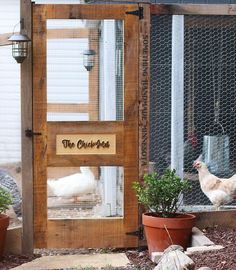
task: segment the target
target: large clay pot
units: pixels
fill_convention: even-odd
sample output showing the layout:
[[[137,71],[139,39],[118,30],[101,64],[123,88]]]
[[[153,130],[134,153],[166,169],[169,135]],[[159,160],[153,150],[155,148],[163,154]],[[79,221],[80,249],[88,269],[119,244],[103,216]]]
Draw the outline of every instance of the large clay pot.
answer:
[[[0,214],[0,257],[2,257],[4,250],[5,242],[7,231],[7,229],[9,225],[9,216],[8,216],[4,214]]]
[[[149,254],[156,251],[164,251],[169,245],[174,244],[179,245],[186,249],[190,241],[192,232],[192,228],[194,227],[196,217],[191,214],[186,214],[178,213],[175,217],[167,218],[159,217],[155,216],[151,213],[144,213],[142,216],[143,223],[148,246]]]

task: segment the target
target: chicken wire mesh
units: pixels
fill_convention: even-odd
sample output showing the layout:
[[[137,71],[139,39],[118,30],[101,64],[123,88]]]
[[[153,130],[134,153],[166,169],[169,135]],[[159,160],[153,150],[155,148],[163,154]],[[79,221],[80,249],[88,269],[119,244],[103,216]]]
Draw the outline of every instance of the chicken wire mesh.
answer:
[[[236,34],[235,30],[236,20],[235,16],[200,16],[186,15],[184,19],[184,139],[184,151],[183,164],[184,177],[192,181],[192,191],[184,195],[184,205],[207,205],[211,203],[201,190],[198,179],[197,171],[192,166],[194,160],[200,159],[207,163],[209,170],[214,174],[220,177],[228,177],[234,174],[236,153],[235,146],[236,142],[235,133],[236,126],[235,107],[235,79],[236,69],[235,65],[236,55]],[[155,162],[156,170],[162,173],[171,164],[171,83],[172,61],[172,15],[153,15],[151,19],[151,116],[150,160]]]

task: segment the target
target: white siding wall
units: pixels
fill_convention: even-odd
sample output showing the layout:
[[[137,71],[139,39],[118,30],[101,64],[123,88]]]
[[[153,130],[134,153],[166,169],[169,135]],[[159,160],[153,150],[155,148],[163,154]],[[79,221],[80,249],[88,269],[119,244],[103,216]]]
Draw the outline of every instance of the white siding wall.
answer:
[[[85,104],[89,102],[89,87],[88,82],[89,78],[89,74],[83,65],[83,51],[88,49],[88,38],[75,38],[71,39],[65,38],[47,39],[47,97],[48,103],[58,103]],[[48,121],[85,121],[90,119],[87,113],[49,113],[47,117]],[[61,29],[80,28],[84,28],[84,22],[81,20],[55,20],[47,20],[47,29]]]
[[[84,68],[82,62],[82,51],[87,48],[88,44],[87,40],[63,40],[49,40],[48,45],[48,72],[48,83],[49,89],[48,102],[64,103],[84,103],[88,102],[88,73]],[[2,46],[0,49],[0,164],[10,162],[17,162],[21,160],[21,148],[20,125],[21,121],[20,114],[20,65],[15,62],[11,55],[11,46]],[[15,25],[15,32],[19,31],[19,25],[16,24],[19,22],[19,0],[9,0],[7,1],[0,1],[0,33],[12,33]],[[69,114],[54,114],[50,113],[47,118],[50,120],[88,120],[88,114],[73,115]],[[48,23],[48,28],[61,28],[62,24],[66,28],[73,28],[79,21],[71,20],[66,22],[63,20],[54,20],[52,24]],[[50,3],[64,3],[68,1],[52,1]],[[50,2],[41,0],[37,3],[48,3]],[[70,3],[79,3],[79,1],[70,1]]]
[[[88,103],[89,99],[88,94],[88,73],[83,65],[83,50],[88,49],[88,44],[87,39],[54,39],[48,40],[47,47],[47,87],[48,95],[47,95],[49,103]]]
[[[0,3],[0,33],[8,33],[12,32],[14,27],[19,21],[20,16],[19,11],[20,0],[6,0],[8,1],[1,0]],[[16,29],[18,31],[19,29],[19,25]]]
[[[20,114],[20,67],[15,61],[12,57],[11,52],[11,46],[2,46],[0,49],[0,164],[2,163],[20,161],[21,159],[21,151],[20,128],[20,121],[21,123]],[[19,0],[9,0],[7,1],[0,1],[0,34],[4,33],[8,33],[12,32],[14,27],[19,21]],[[19,31],[19,27],[16,27],[15,31]]]

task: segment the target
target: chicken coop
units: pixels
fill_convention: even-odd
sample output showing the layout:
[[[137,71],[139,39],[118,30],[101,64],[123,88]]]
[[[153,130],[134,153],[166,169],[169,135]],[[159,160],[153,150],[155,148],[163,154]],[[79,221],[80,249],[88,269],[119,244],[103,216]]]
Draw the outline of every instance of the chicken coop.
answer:
[[[211,203],[201,190],[196,171],[193,167],[194,160],[200,160],[206,163],[210,172],[222,178],[228,178],[235,174],[235,117],[234,113],[235,107],[235,84],[234,80],[235,66],[234,61],[235,57],[234,28],[236,21],[234,16],[190,15],[162,15],[156,14],[151,16],[151,99],[150,118],[151,138],[150,157],[155,163],[156,169],[161,172],[172,163],[183,177],[192,181],[192,192],[184,195],[184,205],[210,205]],[[179,58],[182,52],[181,61]]]
[[[236,5],[166,5],[120,1],[116,3],[102,1],[86,4],[82,1],[55,1],[39,0],[35,2],[14,0],[10,3],[5,3],[0,14],[7,16],[9,10],[14,10],[17,15],[21,8],[21,23],[16,25],[15,30],[29,36],[28,54],[20,69],[11,57],[11,43],[7,40],[12,29],[0,25],[0,58],[0,85],[7,90],[0,93],[1,128],[9,133],[2,132],[0,136],[2,148],[0,152],[0,185],[14,191],[14,211],[23,224],[23,249],[28,251],[34,248],[127,247],[140,245],[141,225],[141,212],[132,185],[134,181],[141,180],[144,173],[154,169],[161,174],[169,167],[174,168],[181,177],[191,181],[192,191],[182,197],[182,207],[192,211],[213,210],[212,205],[200,186],[197,170],[193,168],[193,162],[198,159],[204,162],[211,173],[221,178],[228,178],[234,175],[236,167],[236,118],[235,114],[236,34]],[[235,205],[234,200],[226,205],[224,209],[234,209]],[[11,27],[14,20],[9,18]],[[14,95],[14,104],[10,102]]]

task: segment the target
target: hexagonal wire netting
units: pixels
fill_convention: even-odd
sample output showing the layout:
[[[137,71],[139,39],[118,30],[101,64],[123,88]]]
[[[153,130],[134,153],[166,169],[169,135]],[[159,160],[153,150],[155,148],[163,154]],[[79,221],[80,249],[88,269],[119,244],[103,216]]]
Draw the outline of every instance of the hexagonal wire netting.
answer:
[[[212,173],[220,177],[228,177],[234,174],[236,162],[236,118],[235,114],[236,108],[236,82],[235,78],[236,70],[236,29],[236,16],[204,16],[186,15],[184,19],[184,159],[184,177],[192,181],[192,191],[184,196],[184,205],[206,205],[211,204],[201,190],[198,179],[197,171],[192,167],[193,161],[199,158],[205,162]],[[172,15],[153,15],[151,23],[151,140],[150,155],[151,161],[155,162],[155,169],[161,173],[170,165],[171,159],[171,78],[172,56]]]

